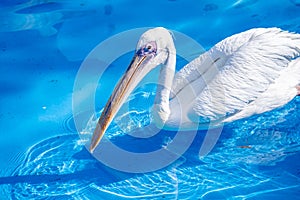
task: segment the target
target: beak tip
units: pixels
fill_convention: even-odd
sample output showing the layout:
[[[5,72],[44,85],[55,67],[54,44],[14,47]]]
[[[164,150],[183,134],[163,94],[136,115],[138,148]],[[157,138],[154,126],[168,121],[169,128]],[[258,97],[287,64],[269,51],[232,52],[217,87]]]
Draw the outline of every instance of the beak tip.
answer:
[[[90,153],[92,154],[94,151],[94,147],[91,145],[89,148]]]
[[[93,153],[96,148],[97,147],[99,142],[100,142],[99,139],[100,138],[96,138],[99,140],[96,140],[93,138],[90,144],[89,149],[90,153]]]
[[[96,148],[100,142],[101,138],[102,139],[104,132],[103,133],[102,128],[98,122],[97,124],[93,134],[89,148],[90,153],[93,153]]]

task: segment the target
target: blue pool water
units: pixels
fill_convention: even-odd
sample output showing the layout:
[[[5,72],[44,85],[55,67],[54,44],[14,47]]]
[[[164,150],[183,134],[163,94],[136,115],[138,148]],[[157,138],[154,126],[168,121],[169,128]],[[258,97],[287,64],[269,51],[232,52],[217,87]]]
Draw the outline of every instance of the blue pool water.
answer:
[[[300,113],[300,96],[296,98],[285,106],[270,112],[234,122],[223,127],[221,135],[213,149],[205,156],[199,157],[199,148],[205,139],[206,131],[198,131],[192,143],[185,153],[169,165],[161,169],[146,173],[127,173],[110,168],[91,156],[85,147],[85,139],[79,135],[74,123],[74,117],[83,113],[72,113],[72,103],[73,87],[77,73],[88,54],[101,42],[114,35],[133,28],[162,26],[186,34],[207,49],[219,41],[233,34],[255,27],[279,27],[286,30],[300,33],[300,0],[276,0],[272,1],[244,0],[213,1],[171,0],[154,1],[96,0],[52,0],[1,0],[0,5],[0,84],[0,139],[0,199],[186,199],[287,199],[300,199]],[[155,93],[155,84],[146,84],[136,90],[127,103],[129,109],[119,113],[107,132],[107,136],[115,145],[132,152],[141,153],[156,150],[168,144],[176,136],[175,132],[161,131],[156,136],[144,139],[135,137],[134,132],[148,134],[143,127],[149,126],[149,109]],[[126,69],[133,53],[128,53],[121,56],[108,67],[99,82],[95,98],[97,113],[102,109],[114,85]],[[185,60],[178,58],[178,69],[185,64]],[[87,126],[86,130],[90,136],[92,128]],[[113,52],[118,49],[106,49]]]

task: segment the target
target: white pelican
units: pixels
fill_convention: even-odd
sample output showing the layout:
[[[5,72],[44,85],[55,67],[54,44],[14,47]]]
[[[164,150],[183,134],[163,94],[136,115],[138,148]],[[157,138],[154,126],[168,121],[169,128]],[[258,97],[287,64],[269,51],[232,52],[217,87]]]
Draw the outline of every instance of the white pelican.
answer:
[[[91,153],[96,148],[112,120],[129,95],[146,74],[156,67],[161,66],[158,85],[152,111],[153,120],[156,125],[165,129],[171,129],[180,127],[181,130],[188,129],[202,129],[211,126],[219,126],[224,123],[230,122],[256,114],[262,113],[284,105],[300,93],[300,34],[292,33],[276,28],[255,28],[229,37],[218,43],[208,51],[196,58],[175,74],[176,52],[172,36],[169,31],[161,27],[147,30],[139,39],[135,54],[127,70],[116,86],[103,111],[93,134],[90,146]]]

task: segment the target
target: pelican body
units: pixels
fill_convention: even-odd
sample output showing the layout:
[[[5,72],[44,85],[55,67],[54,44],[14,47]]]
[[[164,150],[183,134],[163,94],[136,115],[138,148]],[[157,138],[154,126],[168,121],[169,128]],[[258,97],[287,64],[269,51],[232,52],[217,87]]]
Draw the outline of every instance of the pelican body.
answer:
[[[300,34],[292,33],[276,28],[256,28],[234,35],[223,40],[182,68],[179,72],[175,73],[176,61],[176,50],[171,33],[166,28],[158,27],[147,31],[140,37],[132,60],[125,73],[116,86],[105,107],[100,117],[92,137],[90,148],[91,153],[95,150],[110,123],[129,95],[143,78],[147,74],[156,67],[161,67],[160,71],[155,99],[151,114],[155,125],[161,128],[172,130],[173,129],[187,130],[196,129],[206,129],[210,127],[216,127],[229,122],[265,112],[284,105],[300,93],[300,43]]]

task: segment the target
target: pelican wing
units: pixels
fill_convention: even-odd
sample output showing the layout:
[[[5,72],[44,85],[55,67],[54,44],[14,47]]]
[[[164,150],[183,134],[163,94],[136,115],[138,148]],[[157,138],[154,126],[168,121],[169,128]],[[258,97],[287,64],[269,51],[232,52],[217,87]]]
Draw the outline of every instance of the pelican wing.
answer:
[[[290,62],[298,57],[300,53],[300,35],[283,31],[277,28],[258,28],[234,35],[225,39],[217,44],[207,52],[193,61],[176,74],[172,90],[173,98],[183,92],[187,86],[191,86],[196,94],[196,97],[189,104],[186,115],[191,121],[201,123],[208,123],[212,121],[221,121],[238,113],[254,102],[267,91],[270,85],[274,84],[284,70],[288,67]],[[250,115],[256,113],[248,113]]]

